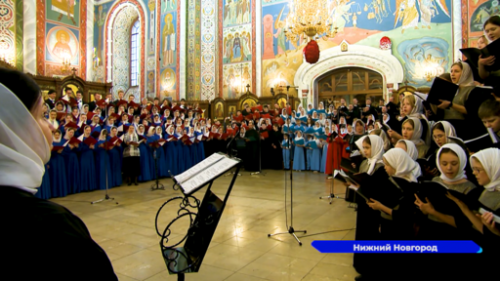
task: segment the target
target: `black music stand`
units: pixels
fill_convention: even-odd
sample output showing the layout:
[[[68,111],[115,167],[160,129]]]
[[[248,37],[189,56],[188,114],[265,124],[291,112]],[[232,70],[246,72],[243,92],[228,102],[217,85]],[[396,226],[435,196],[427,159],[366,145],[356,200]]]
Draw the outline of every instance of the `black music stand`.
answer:
[[[177,182],[177,177],[173,177],[174,183],[174,190],[180,189],[184,196],[178,196],[170,199],[161,206],[156,215],[155,223],[157,234],[161,236],[160,245],[163,257],[165,261],[169,274],[178,274],[178,280],[184,280],[184,274],[198,272],[216,229],[229,197],[242,164],[241,159],[230,157],[224,154],[224,157],[235,161],[235,165],[228,166],[218,170],[217,174],[213,174],[214,170],[212,165],[198,172],[192,178],[202,174],[205,176],[210,174],[211,178],[194,189],[186,191],[183,186],[186,181],[182,183]],[[215,180],[221,176],[227,171],[236,166],[236,171],[227,189],[227,192],[222,200],[210,190]],[[164,206],[173,201],[180,202],[176,218],[169,223],[162,233],[158,227],[158,218]],[[190,226],[186,235],[177,242],[169,245],[169,237],[172,232],[170,228],[177,220],[186,218],[190,219]],[[191,195],[207,185],[209,186],[200,205],[200,200]],[[189,170],[184,173],[187,173],[196,169],[204,160]],[[184,242],[184,247],[178,247],[182,242]]]

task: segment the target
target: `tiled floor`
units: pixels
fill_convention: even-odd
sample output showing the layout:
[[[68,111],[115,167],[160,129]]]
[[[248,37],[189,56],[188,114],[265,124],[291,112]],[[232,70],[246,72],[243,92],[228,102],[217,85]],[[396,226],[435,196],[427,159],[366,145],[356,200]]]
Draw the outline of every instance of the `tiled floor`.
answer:
[[[341,199],[335,199],[331,206],[327,200],[320,200],[319,196],[325,195],[329,192],[331,180],[327,180],[323,174],[315,174],[308,172],[294,173],[293,189],[294,193],[294,229],[307,229],[307,235],[322,233],[302,238],[303,246],[299,246],[291,235],[286,234],[268,238],[267,233],[286,231],[285,220],[284,187],[285,179],[283,171],[267,171],[265,176],[252,176],[245,172],[238,178],[199,273],[186,274],[186,280],[353,280],[357,274],[352,266],[352,254],[321,254],[311,246],[311,241],[337,239],[354,240],[355,214],[354,209],[348,207],[348,203]],[[92,205],[88,202],[104,197],[104,190],[72,195],[64,198],[52,200],[67,207],[85,222],[93,237],[107,253],[120,280],[176,280],[176,277],[169,275],[160,251],[159,239],[154,226],[155,216],[162,203],[174,196],[179,196],[181,192],[172,190],[172,181],[168,179],[161,180],[167,189],[152,191],[150,182],[134,186],[124,186],[111,189],[110,194],[120,204],[110,201]],[[222,197],[231,177],[221,177],[214,185],[212,189],[218,196]],[[177,214],[174,207],[165,209],[159,219],[163,227]],[[173,229],[172,240],[186,233],[187,225],[181,221]],[[340,183],[335,182],[335,192],[342,193],[346,190]],[[205,189],[194,194],[201,200]]]

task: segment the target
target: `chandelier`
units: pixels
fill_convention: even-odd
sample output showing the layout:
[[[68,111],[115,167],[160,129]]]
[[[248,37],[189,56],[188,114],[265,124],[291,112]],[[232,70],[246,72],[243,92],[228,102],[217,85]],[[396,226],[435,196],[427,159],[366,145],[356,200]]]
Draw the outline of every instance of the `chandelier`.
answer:
[[[295,43],[301,38],[309,38],[310,40],[321,37],[325,40],[336,37],[337,29],[334,19],[334,15],[337,0],[293,0],[289,6],[290,10],[285,22],[286,24],[285,35],[288,40]]]
[[[337,1],[344,1],[342,0],[293,0],[289,5],[289,12],[285,22],[285,27],[284,34],[287,40],[291,42],[294,46],[298,46],[299,39],[304,39],[307,44],[303,50],[306,62],[315,63],[319,60],[320,53],[318,44],[314,39],[322,38],[327,40],[336,36],[338,27],[335,22],[335,16]]]

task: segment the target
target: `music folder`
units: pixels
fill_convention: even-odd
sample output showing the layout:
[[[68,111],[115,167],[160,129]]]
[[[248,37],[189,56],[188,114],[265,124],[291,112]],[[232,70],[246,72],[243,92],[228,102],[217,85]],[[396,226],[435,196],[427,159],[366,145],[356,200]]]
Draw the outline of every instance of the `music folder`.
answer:
[[[459,86],[451,82],[438,77],[436,77],[433,82],[427,98],[427,102],[437,105],[441,104],[440,100],[453,101],[454,98],[458,90]]]
[[[358,171],[358,169],[353,167],[352,165],[353,163],[356,164],[355,162],[350,159],[349,159],[342,157],[340,166],[344,169],[352,173],[357,173]]]
[[[467,58],[467,62],[471,67],[478,68],[478,64],[479,56],[483,56],[481,57],[484,58],[491,56],[495,56],[497,59],[500,55],[500,40],[495,40],[482,49],[474,48],[468,48],[460,49],[463,55]],[[486,69],[490,71],[495,71],[500,69],[500,64],[499,60],[495,60],[495,63],[491,66],[487,66]]]
[[[183,173],[174,177],[174,179],[181,188],[183,194],[188,195],[192,194],[201,188],[206,184],[219,176],[237,165],[241,160],[236,158],[232,158],[222,153],[214,153],[209,157]]]

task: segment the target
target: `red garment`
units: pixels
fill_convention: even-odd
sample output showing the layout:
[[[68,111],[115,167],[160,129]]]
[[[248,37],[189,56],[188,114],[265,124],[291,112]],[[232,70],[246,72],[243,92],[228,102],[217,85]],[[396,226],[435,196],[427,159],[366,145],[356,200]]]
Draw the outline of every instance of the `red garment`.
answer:
[[[325,168],[325,174],[333,174],[333,170],[340,170],[340,164],[342,158],[349,158],[349,153],[345,150],[349,145],[348,141],[343,139],[342,135],[338,135],[332,142],[328,144],[326,167]]]
[[[333,153],[334,147],[334,141],[330,142],[330,134],[327,139],[328,144],[327,155],[325,171],[325,174],[332,174],[333,172],[333,163],[334,155],[333,157],[334,151]]]

